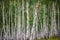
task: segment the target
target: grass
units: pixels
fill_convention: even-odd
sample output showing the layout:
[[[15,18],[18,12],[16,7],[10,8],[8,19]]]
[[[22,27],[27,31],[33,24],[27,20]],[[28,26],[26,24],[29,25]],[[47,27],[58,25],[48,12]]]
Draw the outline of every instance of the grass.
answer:
[[[58,37],[51,37],[47,39],[49,40],[60,40],[60,36],[56,36]]]
[[[56,36],[52,37],[46,38],[36,39],[39,40],[60,40],[60,36]]]

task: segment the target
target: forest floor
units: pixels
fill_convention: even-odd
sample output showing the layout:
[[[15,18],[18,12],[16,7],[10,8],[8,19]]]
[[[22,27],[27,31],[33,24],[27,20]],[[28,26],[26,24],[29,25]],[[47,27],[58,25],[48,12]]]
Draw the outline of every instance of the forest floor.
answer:
[[[36,39],[39,40],[60,40],[60,36],[53,36],[55,37],[44,38]]]

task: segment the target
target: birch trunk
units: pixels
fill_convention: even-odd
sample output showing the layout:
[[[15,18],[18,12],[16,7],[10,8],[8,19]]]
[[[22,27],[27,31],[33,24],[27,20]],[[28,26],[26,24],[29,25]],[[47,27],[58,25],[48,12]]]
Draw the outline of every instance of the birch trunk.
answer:
[[[17,40],[22,40],[22,36],[21,29],[21,17],[20,12],[21,14],[20,10],[21,12],[20,7],[19,0],[17,0],[18,4],[17,3],[18,10],[17,8],[18,12],[18,16],[17,25]]]
[[[52,34],[53,30],[53,13],[51,13],[51,30],[50,28],[51,32],[50,36],[54,35]],[[51,12],[52,12],[52,11],[51,10]]]
[[[35,34],[37,39],[38,34],[38,5],[36,5],[35,11],[36,17],[36,21],[35,26],[36,24],[36,29],[35,33],[37,34]]]
[[[35,13],[34,15],[33,26],[31,31],[31,35],[30,40],[33,40],[35,36],[35,29],[36,17],[37,14]],[[34,12],[35,12],[35,11],[34,10]]]
[[[28,0],[26,0],[26,8],[27,20],[27,29],[26,38],[28,39],[30,35],[30,27],[29,24],[30,26],[29,21],[29,7],[28,9],[29,5]]]
[[[33,26],[31,32],[30,40],[35,40],[33,39],[37,38],[38,30],[38,12],[37,11],[39,3],[37,3],[34,8],[34,9],[33,13],[34,11],[33,15],[34,17],[33,22]]]
[[[57,10],[58,10],[58,30],[59,32],[59,27],[60,29],[59,24],[59,6]]]
[[[5,32],[5,19],[4,8],[5,8],[4,5],[4,0],[2,2],[2,11],[3,23],[3,28],[4,32],[3,36],[3,40],[5,40],[4,36]]]
[[[24,14],[24,0],[22,0],[22,27],[24,38],[24,40],[26,40],[26,36],[25,29],[26,31],[25,26]]]
[[[43,17],[43,27],[41,35],[41,37],[43,37],[47,36],[48,30],[48,29],[46,21],[46,10],[45,12],[46,8],[46,5],[43,5],[43,12],[44,10]]]
[[[55,37],[58,33],[57,30],[56,19],[56,3],[53,2],[53,10],[52,8],[53,11],[54,19],[53,23],[54,21],[54,31]]]
[[[56,5],[54,1],[52,5],[52,10],[53,12],[51,16],[51,35],[49,36],[56,36],[57,34],[56,22]]]
[[[11,23],[11,27],[10,25],[11,28],[12,37],[12,39],[14,35],[13,28],[12,17],[12,5],[10,0],[10,14],[11,18],[10,16],[11,20],[10,18]]]
[[[9,31],[10,31],[10,19],[11,21],[10,17],[11,19],[10,15],[11,11],[10,13],[11,9],[11,1],[9,1],[9,20],[8,25],[9,23],[8,27],[9,25]],[[9,38],[11,36],[10,32],[9,33]]]
[[[8,38],[9,34],[8,36],[9,30],[9,29],[7,21],[7,12],[6,15],[6,30],[5,35],[5,39],[8,40],[9,36]]]
[[[17,28],[17,5],[15,3],[17,2],[14,0],[15,9],[14,12],[15,10],[14,17],[16,18],[12,18],[16,20],[14,20],[15,24],[14,23],[13,27],[14,31],[13,29],[14,33],[14,39],[17,39],[17,30],[16,32]],[[13,14],[12,15],[13,17]]]

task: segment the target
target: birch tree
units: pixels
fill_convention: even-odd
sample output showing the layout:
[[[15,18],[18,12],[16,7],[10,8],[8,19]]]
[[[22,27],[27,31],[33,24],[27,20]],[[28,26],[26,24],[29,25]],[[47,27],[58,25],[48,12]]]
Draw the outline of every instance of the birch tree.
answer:
[[[9,38],[11,36],[10,31],[10,22],[11,18],[10,20],[11,16],[10,18],[11,8],[11,1],[9,1],[9,20],[8,25],[9,23],[8,27],[9,25]]]
[[[46,10],[45,12],[46,8],[46,5],[44,3],[43,8],[43,12],[44,10],[43,15],[43,26],[42,30],[41,37],[43,37],[47,36],[48,30],[48,28],[46,22]]]
[[[52,4],[52,9],[51,20],[51,36],[55,36],[54,35],[56,36],[58,32],[57,33],[57,29],[56,26],[57,28],[56,21],[56,3],[54,1]]]
[[[12,22],[13,22],[12,25],[14,26],[12,28],[14,33],[14,39],[17,39],[17,25],[19,25],[17,24],[17,20],[18,18],[17,18],[17,4],[16,4],[16,0],[13,1],[14,7],[16,9],[14,10],[15,13],[12,14],[12,17],[13,17],[13,14],[14,14],[14,18],[12,18]],[[13,23],[16,23],[13,25]],[[13,19],[14,19],[14,20]],[[14,22],[13,21],[14,21]]]
[[[4,29],[3,39],[5,40],[4,36],[5,32],[5,18],[4,7],[5,9],[4,4],[4,0],[2,0],[2,11],[3,23],[3,31]]]
[[[8,40],[9,36],[9,28],[7,20],[7,12],[6,15],[6,29],[5,36],[6,40]]]
[[[36,39],[38,35],[38,13],[39,1],[38,2],[36,5],[35,11],[36,15],[36,32],[35,30],[36,34]]]
[[[58,13],[58,32],[60,27],[59,26],[60,23],[59,22],[59,12],[60,14],[59,10],[59,6],[57,7]]]
[[[34,14],[33,16],[34,16],[32,29],[31,32],[30,40],[35,40],[33,39],[37,36],[38,28],[38,18],[37,13],[38,15],[37,10],[39,3],[37,3],[34,7],[34,12],[33,10]]]
[[[25,25],[24,14],[24,0],[22,0],[22,27],[24,38],[24,40],[26,40],[26,35],[25,30],[26,32]]]
[[[30,29],[29,18],[29,10],[28,6],[29,8],[29,4],[28,0],[26,0],[26,8],[27,20],[27,29],[26,38],[29,38],[30,34]]]
[[[52,8],[53,11],[54,19],[53,23],[54,21],[54,32],[56,36],[58,34],[57,29],[56,18],[56,3],[53,2],[53,8],[52,6],[53,10]]]
[[[21,14],[20,10],[21,12],[20,6],[20,2],[21,1],[17,0],[18,4],[17,5],[18,10],[17,8],[18,12],[18,16],[17,27],[17,40],[20,40],[18,39],[22,40],[22,36],[21,38],[22,35],[21,30],[21,16],[20,12]]]

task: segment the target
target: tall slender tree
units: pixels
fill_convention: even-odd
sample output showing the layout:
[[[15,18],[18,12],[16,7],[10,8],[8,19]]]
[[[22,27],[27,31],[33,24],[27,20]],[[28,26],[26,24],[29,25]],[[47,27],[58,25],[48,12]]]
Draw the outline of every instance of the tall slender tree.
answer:
[[[26,8],[27,20],[27,29],[26,38],[29,38],[30,34],[30,29],[29,18],[29,4],[28,0],[26,0]]]
[[[57,33],[57,29],[56,26],[57,28],[56,21],[56,3],[54,1],[52,4],[52,12],[51,16],[52,14],[51,19],[51,36],[56,36],[58,32]]]
[[[22,0],[22,27],[24,38],[24,40],[26,40],[26,35],[25,31],[26,31],[25,27],[25,23],[24,14],[24,0]],[[24,29],[24,30],[23,31],[23,29]]]
[[[18,4],[17,5],[18,10],[17,8],[18,12],[18,16],[17,27],[17,40],[20,40],[18,39],[22,40],[22,36],[21,27],[21,11],[20,6],[20,2],[21,1],[17,0]]]
[[[3,23],[3,28],[5,34],[5,18],[4,7],[5,9],[4,4],[4,0],[2,0],[2,11]],[[3,38],[4,40],[5,40],[5,38]],[[4,37],[4,33],[3,36]]]
[[[9,26],[8,24],[9,28],[9,31],[10,31],[10,17],[11,19],[10,15],[11,11],[10,13],[11,9],[11,1],[9,1],[9,12],[8,10],[9,16],[9,21],[8,22]],[[9,32],[9,38],[11,35],[11,33]]]
[[[46,5],[44,5],[43,8],[44,11],[43,16],[43,26],[44,36],[46,36],[48,32],[48,29],[46,21],[46,10],[45,12],[46,8]]]
[[[39,3],[37,2],[34,6],[34,10],[33,13],[34,11],[33,15],[34,13],[33,17],[34,16],[32,29],[31,31],[31,35],[30,40],[35,40],[33,39],[37,36],[38,28],[38,12],[37,11]]]
[[[60,25],[59,20],[59,12],[60,14],[59,10],[59,6],[57,7],[58,13],[58,32],[59,30],[59,23]]]

